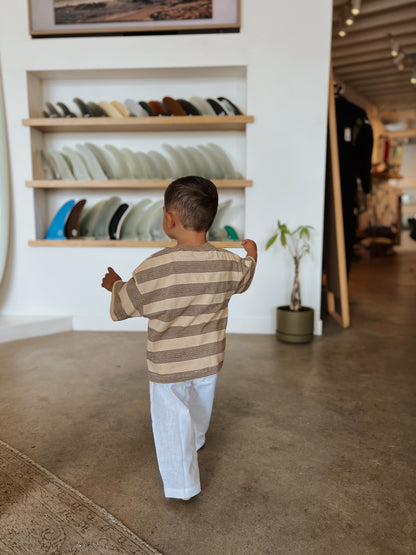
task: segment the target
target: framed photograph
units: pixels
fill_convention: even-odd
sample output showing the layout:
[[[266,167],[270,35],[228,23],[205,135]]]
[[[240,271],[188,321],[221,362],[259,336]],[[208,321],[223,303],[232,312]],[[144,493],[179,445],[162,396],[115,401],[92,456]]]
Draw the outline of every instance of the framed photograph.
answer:
[[[28,0],[29,10],[30,34],[34,37],[42,37],[99,35],[114,35],[152,33],[172,33],[238,31],[240,26],[240,0]]]

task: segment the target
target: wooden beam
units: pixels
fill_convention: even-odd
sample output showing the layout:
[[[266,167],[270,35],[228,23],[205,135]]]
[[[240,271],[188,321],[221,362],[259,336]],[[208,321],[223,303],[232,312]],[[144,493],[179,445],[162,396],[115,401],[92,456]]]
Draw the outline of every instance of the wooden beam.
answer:
[[[380,11],[387,10],[394,8],[398,8],[411,5],[410,6],[414,4],[414,0],[375,0],[371,2],[364,2],[362,3],[360,15],[366,15]],[[346,0],[333,0],[333,4],[335,9],[337,9],[346,4]]]
[[[338,49],[334,44],[332,51],[333,62],[335,66],[336,61],[348,56],[359,55],[365,52],[374,52],[381,51],[386,52],[386,47],[390,55],[390,39],[385,33],[384,36],[378,40],[364,40],[358,43],[350,44],[346,40],[343,45],[344,46],[338,45]],[[416,26],[414,26],[414,32],[409,34],[404,35],[398,39],[397,39],[400,45],[404,50],[407,46],[412,47],[416,47]]]
[[[394,59],[391,57],[389,45],[387,45],[384,51],[369,52],[365,52],[361,54],[352,56],[346,56],[338,59],[334,65],[337,69],[347,66],[360,65],[369,62],[373,63],[379,61],[386,61],[390,63],[392,68],[398,71],[396,66],[394,64]],[[411,47],[407,47],[407,49],[405,53],[407,57],[412,57],[416,52],[416,42],[415,45]],[[403,62],[404,64],[407,62]]]
[[[393,83],[386,83],[381,86],[377,84],[373,85],[369,84],[365,86],[358,88],[362,94],[366,96],[373,95],[382,95],[397,94],[401,95],[413,92],[409,89],[414,87],[408,82],[406,83],[398,82]]]
[[[368,79],[350,80],[349,83],[358,86],[362,89],[364,89],[368,87],[372,88],[376,86],[382,86],[392,84],[399,85],[407,85],[409,81],[408,73],[400,72],[396,71],[380,76],[372,76]]]
[[[404,7],[401,9],[396,9],[396,0],[395,0],[393,4],[390,0],[390,10],[375,11],[370,14],[366,15],[361,14],[357,16],[354,25],[351,26],[348,31],[348,36],[356,34],[362,31],[367,31],[371,29],[375,29],[380,28],[384,29],[388,32],[392,25],[399,23],[405,23],[412,19],[416,19],[416,7],[415,2],[409,3],[409,7]]]
[[[386,42],[384,49],[375,51],[368,51],[364,49],[361,53],[355,55],[351,55],[346,51],[343,56],[339,56],[338,58],[334,60],[334,67],[339,68],[346,66],[356,65],[369,62],[379,61],[383,61],[388,60],[393,66],[393,60],[391,56],[388,42]],[[413,52],[413,50],[416,52],[416,44],[414,48],[409,53],[409,54]]]
[[[368,71],[373,71],[371,70],[390,68],[392,62],[388,58],[386,61],[374,62],[351,65],[338,66],[334,65],[334,70],[338,75],[348,77],[348,75],[357,75],[359,72],[364,74]]]
[[[354,34],[348,33],[346,37],[341,38],[335,33],[336,28],[334,28],[334,33],[332,45],[333,49],[338,48],[344,48],[346,44],[351,45],[359,43],[360,44],[368,43],[374,40],[383,39],[387,36],[386,29],[379,29],[379,28],[367,30]],[[404,23],[402,22],[390,25],[388,31],[392,36],[400,40],[401,36],[409,34],[414,35],[414,31],[416,23],[416,18],[412,18]]]
[[[403,100],[412,101],[416,102],[416,91],[405,91],[387,92],[385,95],[381,90],[379,93],[375,92],[368,94],[369,98],[378,99],[378,101],[383,100],[389,99],[393,100],[397,100],[400,98],[401,102]],[[410,87],[414,88],[411,84]]]
[[[389,137],[393,139],[406,138],[416,138],[416,129],[404,129],[406,130],[398,131],[389,131],[386,133]]]

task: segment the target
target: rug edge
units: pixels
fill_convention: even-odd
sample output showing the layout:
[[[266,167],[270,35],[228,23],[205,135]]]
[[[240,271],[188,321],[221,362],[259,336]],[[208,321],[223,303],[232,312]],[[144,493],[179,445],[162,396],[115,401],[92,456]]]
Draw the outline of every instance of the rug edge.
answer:
[[[133,539],[139,543],[143,544],[143,547],[148,548],[152,555],[164,555],[146,542],[146,541],[139,537],[120,521],[105,509],[98,505],[76,489],[71,486],[39,464],[34,461],[28,456],[11,446],[7,443],[0,439],[0,445],[23,459],[38,470],[45,473],[50,479],[56,481],[59,485],[68,490],[73,494],[81,498],[84,503],[100,513],[104,517],[111,521],[111,523],[118,527]]]

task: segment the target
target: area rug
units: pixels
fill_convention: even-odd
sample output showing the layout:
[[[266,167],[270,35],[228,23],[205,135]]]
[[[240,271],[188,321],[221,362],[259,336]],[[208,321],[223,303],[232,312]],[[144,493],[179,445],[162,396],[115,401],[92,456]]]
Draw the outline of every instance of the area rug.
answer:
[[[62,555],[96,555],[119,554],[152,555],[160,553],[134,534],[111,515],[26,456],[0,440],[0,554],[43,555],[47,554]]]

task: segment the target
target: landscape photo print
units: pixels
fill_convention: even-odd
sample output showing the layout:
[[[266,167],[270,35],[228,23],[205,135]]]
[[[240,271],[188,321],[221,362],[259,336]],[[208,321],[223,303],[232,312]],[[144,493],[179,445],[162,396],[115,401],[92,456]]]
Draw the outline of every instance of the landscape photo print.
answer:
[[[28,0],[29,12],[30,33],[33,38],[40,38],[74,36],[88,36],[100,34],[113,35],[152,33],[240,32],[240,10],[241,0]]]
[[[69,25],[120,22],[146,22],[169,21],[200,20],[212,20],[213,14],[213,0],[53,0],[55,25]]]

